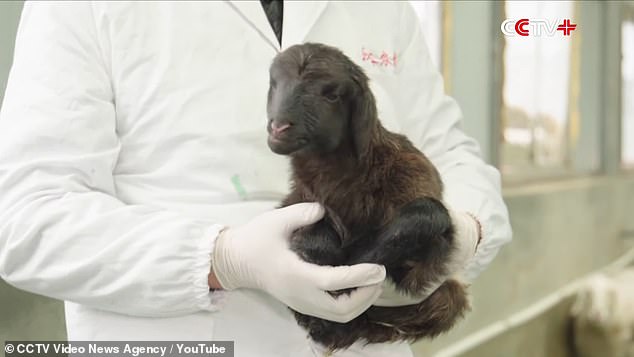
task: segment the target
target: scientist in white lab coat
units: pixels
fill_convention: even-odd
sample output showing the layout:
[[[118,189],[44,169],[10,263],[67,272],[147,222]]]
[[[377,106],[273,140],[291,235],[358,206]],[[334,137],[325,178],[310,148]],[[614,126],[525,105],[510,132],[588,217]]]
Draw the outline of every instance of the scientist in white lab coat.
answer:
[[[511,236],[506,209],[501,197],[499,173],[480,159],[477,144],[460,130],[461,113],[455,102],[443,94],[441,77],[431,64],[415,14],[407,2],[233,2],[99,2],[26,2],[18,31],[14,60],[0,116],[0,276],[15,287],[65,301],[68,340],[235,340],[236,356],[314,356],[323,352],[296,323],[287,307],[335,321],[349,321],[373,304],[396,305],[412,302],[382,286],[385,274],[382,266],[370,264],[338,267],[320,267],[300,261],[285,245],[290,231],[320,219],[322,208],[309,203],[273,210],[288,189],[287,157],[274,155],[266,146],[265,109],[269,66],[273,57],[284,48],[303,42],[321,42],[340,48],[367,71],[385,127],[406,134],[437,165],[445,184],[445,201],[451,208],[464,246],[478,246],[459,269],[471,280],[480,273]],[[407,343],[355,345],[337,356],[412,356]],[[323,291],[348,287],[362,287],[346,298],[333,299]]]

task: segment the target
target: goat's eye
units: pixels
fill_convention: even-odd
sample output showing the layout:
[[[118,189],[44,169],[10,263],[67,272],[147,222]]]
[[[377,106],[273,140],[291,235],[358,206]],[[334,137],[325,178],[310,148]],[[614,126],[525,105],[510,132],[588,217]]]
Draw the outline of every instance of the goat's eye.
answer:
[[[339,95],[338,95],[335,93],[327,93],[323,95],[326,100],[330,102],[336,102],[338,99],[339,101]]]

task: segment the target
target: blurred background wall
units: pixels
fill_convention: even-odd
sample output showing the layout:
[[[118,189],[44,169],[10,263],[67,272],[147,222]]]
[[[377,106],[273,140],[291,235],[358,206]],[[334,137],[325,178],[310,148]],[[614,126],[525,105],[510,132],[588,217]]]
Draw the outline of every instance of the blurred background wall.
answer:
[[[462,324],[448,334],[431,342],[421,341],[414,346],[420,356],[532,356],[536,357],[571,356],[569,311],[573,296],[587,276],[606,269],[621,269],[632,262],[634,225],[630,215],[634,207],[634,110],[633,3],[621,1],[472,1],[436,2],[414,1],[426,29],[430,50],[444,76],[446,91],[457,99],[464,112],[464,129],[480,141],[485,158],[502,171],[504,195],[510,211],[514,237],[472,287],[474,309]],[[531,27],[529,36],[505,36],[500,27],[507,20],[544,20],[550,25],[569,19],[578,26],[568,37],[558,30],[551,36],[542,28],[542,36],[537,36],[537,29]]]
[[[474,309],[462,323],[448,334],[433,341],[423,341],[414,345],[415,354],[422,356],[536,356],[570,356],[568,315],[572,297],[583,280],[593,273],[607,269],[620,269],[632,263],[634,240],[634,65],[634,6],[632,2],[590,1],[551,2],[531,1],[411,1],[423,25],[432,58],[444,76],[446,91],[457,99],[464,113],[464,129],[479,141],[486,160],[500,168],[503,175],[504,194],[511,213],[514,241],[502,250],[488,270],[483,273],[472,287]],[[63,307],[60,303],[13,289],[0,281],[0,340],[34,339],[64,339]],[[0,96],[3,92],[11,60],[14,38],[22,2],[0,2]],[[553,36],[505,36],[500,29],[505,19],[544,19],[552,24],[568,17],[578,27],[568,36],[557,30]]]

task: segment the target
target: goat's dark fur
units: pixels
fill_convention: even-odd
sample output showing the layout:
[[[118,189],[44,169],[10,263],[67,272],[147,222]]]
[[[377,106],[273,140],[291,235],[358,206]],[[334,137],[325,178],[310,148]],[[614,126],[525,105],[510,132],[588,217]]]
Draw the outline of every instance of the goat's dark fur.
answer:
[[[304,202],[320,202],[326,209],[326,217],[318,223],[298,230],[291,239],[291,248],[307,261],[322,265],[348,265],[365,262],[382,264],[386,267],[387,275],[401,291],[416,294],[447,274],[447,265],[454,246],[454,229],[448,212],[441,202],[442,185],[438,172],[425,156],[404,136],[387,131],[379,122],[374,98],[363,70],[337,49],[319,44],[305,44],[291,47],[277,56],[271,67],[271,84],[268,97],[269,147],[276,153],[290,155],[292,166],[292,191],[283,202],[283,206]],[[425,337],[433,337],[449,329],[469,308],[465,286],[454,280],[447,280],[421,304],[398,307],[372,307],[348,323],[337,323],[295,312],[298,323],[308,330],[311,338],[331,349],[346,348],[358,340],[373,343],[401,340],[413,341]]]

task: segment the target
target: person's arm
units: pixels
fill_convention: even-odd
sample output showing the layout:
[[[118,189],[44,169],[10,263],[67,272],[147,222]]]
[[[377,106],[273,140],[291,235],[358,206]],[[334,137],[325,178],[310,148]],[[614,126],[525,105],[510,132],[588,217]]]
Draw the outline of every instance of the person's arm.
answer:
[[[396,66],[397,75],[380,77],[381,85],[388,91],[393,102],[393,107],[399,110],[396,114],[402,132],[429,158],[439,171],[444,185],[443,200],[451,215],[456,232],[457,247],[449,262],[449,276],[441,277],[425,291],[415,297],[397,290],[393,283],[386,279],[382,294],[374,304],[381,306],[397,306],[415,304],[425,300],[444,280],[456,275],[464,281],[471,282],[491,263],[501,246],[510,241],[512,236],[507,209],[501,195],[500,171],[482,161],[478,143],[462,131],[460,125],[462,114],[456,102],[444,93],[442,77],[431,61],[417,16],[409,4],[400,4],[403,11],[397,22],[401,25],[396,40],[401,44]]]
[[[223,293],[209,293],[207,278],[214,241],[221,226],[184,217],[178,214],[150,207],[126,204],[118,199],[112,173],[121,147],[117,134],[112,90],[107,67],[104,63],[89,3],[26,2],[17,35],[14,61],[0,115],[0,276],[10,284],[24,290],[105,310],[141,316],[161,316],[216,309],[215,298]]]
[[[512,234],[507,209],[501,195],[500,173],[497,169],[485,163],[481,157],[479,147],[475,140],[465,135],[460,126],[462,114],[456,102],[445,94],[441,75],[432,63],[415,13],[409,4],[403,6],[400,34],[404,44],[402,52],[398,55],[398,92],[394,97],[397,102],[396,107],[401,109],[398,115],[404,133],[427,155],[440,172],[444,185],[444,200],[448,207],[458,212],[472,214],[479,223],[480,227],[474,222],[475,227],[481,230],[481,238],[474,257],[465,268],[465,278],[470,281],[476,278],[494,258],[501,246],[511,240]]]
[[[117,133],[115,110],[106,53],[102,53],[90,3],[26,2],[18,33],[14,62],[0,117],[0,277],[19,289],[108,311],[138,316],[168,316],[221,308],[222,291],[209,292],[210,288],[255,288],[267,292],[298,311],[338,321],[348,321],[366,309],[380,295],[385,268],[372,264],[336,267],[319,266],[301,261],[287,244],[292,229],[320,217],[310,204],[296,205],[264,213],[241,226],[225,227],[154,207],[128,204],[117,198],[113,172],[121,147]],[[361,286],[344,299],[335,299],[325,291]]]

